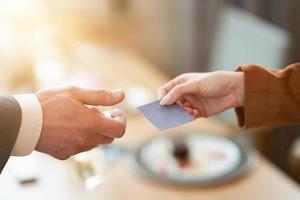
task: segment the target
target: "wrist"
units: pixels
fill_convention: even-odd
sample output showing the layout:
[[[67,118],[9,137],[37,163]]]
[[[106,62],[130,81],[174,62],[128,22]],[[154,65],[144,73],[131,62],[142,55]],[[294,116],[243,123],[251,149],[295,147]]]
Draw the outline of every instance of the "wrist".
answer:
[[[244,107],[244,103],[245,89],[244,72],[234,72],[235,74],[235,87],[237,103],[236,107]]]

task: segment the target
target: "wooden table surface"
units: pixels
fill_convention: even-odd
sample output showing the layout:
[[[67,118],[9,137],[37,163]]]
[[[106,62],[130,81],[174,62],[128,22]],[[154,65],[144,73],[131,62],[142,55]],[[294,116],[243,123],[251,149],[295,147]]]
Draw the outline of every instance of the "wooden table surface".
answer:
[[[160,200],[177,200],[181,199],[188,200],[210,200],[221,199],[225,200],[240,199],[246,200],[261,199],[269,199],[276,200],[287,199],[291,200],[296,199],[300,199],[300,191],[297,185],[263,157],[261,157],[259,162],[255,169],[243,176],[231,182],[217,186],[205,188],[183,188],[168,186],[149,180],[135,172],[131,167],[129,158],[125,158],[113,167],[108,173],[104,181],[95,190],[87,191],[84,186],[83,182],[74,177],[71,163],[68,161],[58,161],[44,154],[35,153],[37,172],[39,178],[37,183],[25,186],[18,184],[11,173],[9,162],[0,176],[0,199],[25,199],[36,200],[45,199],[66,200],[89,199],[122,200],[127,199]],[[156,88],[169,79],[167,77],[136,53],[128,50],[122,50],[116,55],[95,56],[94,60],[90,60],[84,64],[91,69],[96,70],[105,85],[110,88],[114,88],[118,87],[125,88],[136,85],[143,86],[153,93],[153,99]],[[137,113],[129,116],[127,132],[124,137],[116,142],[128,147],[129,148],[135,148],[149,138],[160,133],[143,117]],[[171,130],[171,132],[178,132],[194,130],[208,132],[214,134],[219,134],[227,136],[232,135],[232,129],[220,122],[210,118],[211,119],[200,119],[193,122]],[[92,66],[96,63],[101,63],[101,66]]]

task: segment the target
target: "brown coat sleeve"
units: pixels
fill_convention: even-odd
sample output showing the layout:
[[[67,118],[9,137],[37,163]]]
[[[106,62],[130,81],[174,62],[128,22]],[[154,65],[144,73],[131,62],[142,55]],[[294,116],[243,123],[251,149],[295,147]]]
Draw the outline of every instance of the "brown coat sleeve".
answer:
[[[243,108],[236,108],[236,112],[238,117],[239,125],[244,128],[248,128],[262,126],[270,126],[300,123],[300,63],[296,63],[288,66],[284,69],[278,70],[270,69],[256,65],[246,65],[238,67],[237,71],[243,71],[245,75],[245,100]]]

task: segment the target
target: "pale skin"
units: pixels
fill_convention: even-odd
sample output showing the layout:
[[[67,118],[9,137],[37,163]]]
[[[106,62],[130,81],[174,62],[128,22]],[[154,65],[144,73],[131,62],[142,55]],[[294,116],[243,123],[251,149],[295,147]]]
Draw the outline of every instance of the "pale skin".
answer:
[[[243,107],[244,105],[244,72],[235,72],[215,71],[217,72],[203,73],[188,73],[180,75],[162,86],[158,91],[158,95],[162,105],[170,105],[176,103],[182,106],[185,110],[196,118],[199,117],[208,117],[222,112],[230,108]]]
[[[74,87],[69,88],[45,90],[37,92],[36,94],[41,104],[43,112],[43,125],[41,134],[37,145],[36,150],[50,155],[59,159],[64,160],[75,154],[85,151],[87,151],[99,145],[112,143],[114,139],[122,137],[125,132],[126,124],[126,119],[120,109],[113,109],[110,117],[105,116],[102,112],[98,110],[95,106],[111,106],[120,103],[125,97],[124,92],[120,90],[111,91],[101,90],[91,90]]]

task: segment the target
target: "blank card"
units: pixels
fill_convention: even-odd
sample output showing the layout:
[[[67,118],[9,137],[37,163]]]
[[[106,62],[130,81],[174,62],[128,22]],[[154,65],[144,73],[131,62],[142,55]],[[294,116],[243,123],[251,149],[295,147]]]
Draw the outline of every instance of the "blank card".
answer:
[[[164,130],[176,127],[183,124],[193,121],[195,118],[186,112],[183,108],[176,104],[175,104],[168,106],[164,106],[160,104],[160,101],[154,101],[154,102],[141,106],[137,108],[152,124],[160,130]]]

